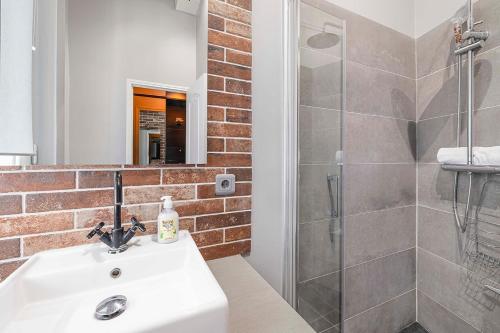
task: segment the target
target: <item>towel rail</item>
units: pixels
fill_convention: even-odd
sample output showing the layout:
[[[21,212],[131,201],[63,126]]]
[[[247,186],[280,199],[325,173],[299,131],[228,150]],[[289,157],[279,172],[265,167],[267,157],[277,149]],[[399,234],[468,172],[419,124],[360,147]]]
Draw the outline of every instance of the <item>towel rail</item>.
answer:
[[[441,168],[446,171],[461,172],[467,173],[484,174],[500,174],[500,166],[473,165],[467,165],[443,164],[442,163]]]

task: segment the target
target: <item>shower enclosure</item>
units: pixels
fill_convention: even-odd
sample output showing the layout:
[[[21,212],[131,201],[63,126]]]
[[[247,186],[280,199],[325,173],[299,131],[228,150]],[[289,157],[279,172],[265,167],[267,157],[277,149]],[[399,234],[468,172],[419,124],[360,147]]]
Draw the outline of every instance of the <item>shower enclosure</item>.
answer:
[[[295,179],[291,207],[291,212],[295,228],[289,232],[294,241],[290,253],[294,263],[288,288],[288,298],[298,312],[311,326],[316,332],[339,332],[341,328],[342,298],[341,292],[342,268],[342,139],[345,81],[345,26],[344,21],[317,8],[312,1],[295,1],[291,14],[289,30],[293,32],[289,42],[290,53],[293,57],[291,66],[296,69],[289,81],[298,85],[292,90],[298,93],[294,96],[290,96],[290,104],[295,112],[291,126],[296,134],[295,143],[288,153],[295,158],[295,166],[289,171],[291,178]]]

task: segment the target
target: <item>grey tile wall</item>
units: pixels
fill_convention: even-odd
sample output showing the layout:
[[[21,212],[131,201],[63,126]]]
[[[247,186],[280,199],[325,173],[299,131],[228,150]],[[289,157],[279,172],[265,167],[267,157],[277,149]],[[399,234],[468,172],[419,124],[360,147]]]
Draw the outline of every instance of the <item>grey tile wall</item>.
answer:
[[[452,147],[456,145],[457,109],[457,80],[455,59],[452,53],[454,45],[451,24],[447,21],[418,39],[416,43],[417,65],[417,107],[418,213],[417,227],[418,233],[418,265],[417,270],[418,310],[417,319],[430,333],[500,332],[500,300],[484,290],[482,285],[487,281],[500,284],[500,275],[489,277],[469,260],[465,252],[471,235],[458,233],[452,212],[452,204],[454,173],[442,171],[436,160],[437,150],[442,147]],[[499,117],[500,97],[500,1],[494,0],[479,0],[476,5],[477,20],[485,20],[483,27],[489,30],[491,35],[476,60],[476,95],[474,121],[475,132],[474,136],[475,144],[482,146],[500,145]],[[492,182],[486,189],[485,201],[479,215],[480,219],[498,222],[500,218],[500,185]],[[487,180],[484,176],[473,176],[472,203],[477,206],[482,184]],[[463,213],[468,178],[462,175],[460,185],[459,210]],[[465,143],[465,121],[462,113],[461,143]],[[464,80],[467,72],[464,66]],[[465,80],[463,87],[465,93]]]
[[[416,313],[415,290],[412,290],[400,296],[372,308],[346,320],[344,327],[344,333],[354,333],[365,332],[376,333],[399,332],[404,328],[416,321]]]

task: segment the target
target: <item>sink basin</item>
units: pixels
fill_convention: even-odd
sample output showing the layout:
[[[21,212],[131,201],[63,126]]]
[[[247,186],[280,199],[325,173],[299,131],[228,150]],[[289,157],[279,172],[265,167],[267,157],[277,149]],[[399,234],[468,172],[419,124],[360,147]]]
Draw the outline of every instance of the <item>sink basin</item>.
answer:
[[[158,244],[149,236],[136,237],[131,241],[129,250],[119,254],[108,254],[105,245],[94,244],[42,252],[33,256],[19,269],[0,284],[0,332],[83,332],[132,333],[145,332],[208,332],[227,332],[228,312],[227,299],[202,257],[188,232],[182,230],[178,242],[170,244]],[[95,318],[96,306],[105,298],[122,294],[127,300],[126,310],[115,318],[103,321]]]

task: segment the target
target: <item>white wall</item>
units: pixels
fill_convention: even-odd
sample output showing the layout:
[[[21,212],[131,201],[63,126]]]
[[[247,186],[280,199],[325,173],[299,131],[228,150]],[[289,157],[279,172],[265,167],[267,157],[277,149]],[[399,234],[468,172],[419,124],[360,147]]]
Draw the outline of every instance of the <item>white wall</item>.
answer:
[[[252,20],[253,56],[252,80],[253,146],[252,219],[252,248],[249,262],[278,292],[282,293],[284,243],[283,192],[283,153],[284,147],[283,134],[284,115],[283,96],[283,49],[282,32],[283,16],[282,1],[253,0],[252,8],[253,14]]]
[[[197,79],[201,75],[207,72],[208,50],[208,0],[202,0],[200,3],[198,12],[197,21],[197,30],[196,37],[197,46],[196,54],[197,52],[196,69],[196,75]]]
[[[33,130],[34,142],[38,147],[38,164],[54,164],[58,161],[56,157],[57,147],[57,49],[58,0],[45,0],[38,3],[38,19],[36,45],[36,50],[33,54]]]
[[[398,31],[416,39],[436,27],[443,22],[453,17],[460,8],[465,6],[467,0],[375,0],[326,0],[332,3]]]
[[[196,17],[174,10],[174,0],[69,0],[68,18],[69,34],[69,143],[69,163],[125,163],[125,136],[126,78],[188,87],[196,80]]]
[[[465,7],[466,3],[466,0],[441,0],[437,1],[433,0],[415,0],[415,37],[418,38],[447,20],[455,16],[460,9]]]
[[[33,152],[32,113],[32,98],[31,94],[32,80],[32,40],[33,0],[5,0],[0,2],[0,108],[0,154],[29,154]]]
[[[409,36],[413,37],[415,32],[414,21],[414,12],[415,2],[419,2],[421,0],[325,0],[327,1],[351,11],[400,32]],[[435,1],[436,2],[440,2],[440,0]]]

